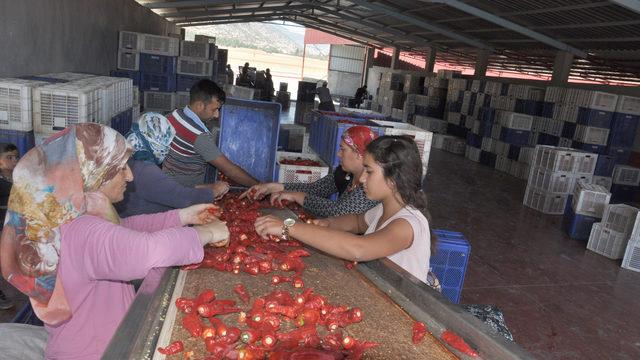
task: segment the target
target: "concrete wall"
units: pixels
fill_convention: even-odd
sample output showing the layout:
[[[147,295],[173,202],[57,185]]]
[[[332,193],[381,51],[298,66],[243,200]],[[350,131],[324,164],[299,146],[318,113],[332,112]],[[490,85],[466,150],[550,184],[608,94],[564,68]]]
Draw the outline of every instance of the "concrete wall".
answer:
[[[0,77],[31,75],[66,71],[85,72],[106,75],[111,70],[116,68],[118,43],[118,31],[124,30],[163,35],[180,32],[175,26],[133,0],[0,0],[0,69]]]

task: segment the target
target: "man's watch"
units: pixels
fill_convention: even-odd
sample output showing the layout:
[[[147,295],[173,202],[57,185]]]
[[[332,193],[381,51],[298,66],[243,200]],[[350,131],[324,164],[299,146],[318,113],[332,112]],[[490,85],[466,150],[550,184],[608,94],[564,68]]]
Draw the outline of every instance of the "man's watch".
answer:
[[[289,234],[290,228],[294,226],[296,222],[293,218],[288,218],[284,220],[282,230],[282,237],[281,235],[282,240],[289,240]]]

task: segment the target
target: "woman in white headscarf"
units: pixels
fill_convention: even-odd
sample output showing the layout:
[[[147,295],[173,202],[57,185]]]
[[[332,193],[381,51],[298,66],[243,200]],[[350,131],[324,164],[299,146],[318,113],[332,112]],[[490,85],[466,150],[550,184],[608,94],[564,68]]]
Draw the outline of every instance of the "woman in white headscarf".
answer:
[[[169,147],[176,133],[167,118],[157,113],[150,112],[142,115],[137,122],[133,123],[131,130],[127,137],[127,142],[133,147],[134,152],[129,162],[130,167],[134,176],[134,180],[128,184],[124,200],[115,206],[121,216],[127,216],[156,213],[203,203],[210,203],[222,196],[229,190],[229,185],[225,182],[220,182],[192,187],[184,186],[174,180],[163,172],[160,167],[169,151]]]

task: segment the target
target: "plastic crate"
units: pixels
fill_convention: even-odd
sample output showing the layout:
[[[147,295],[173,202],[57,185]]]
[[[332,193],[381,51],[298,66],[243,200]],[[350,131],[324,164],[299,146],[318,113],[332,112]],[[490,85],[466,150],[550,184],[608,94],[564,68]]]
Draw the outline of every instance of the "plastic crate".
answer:
[[[312,183],[329,174],[330,169],[316,154],[289,152],[277,152],[277,165],[278,177],[277,181],[280,183]],[[318,161],[322,166],[302,166],[285,164],[279,163],[285,159],[289,159],[294,160],[298,159]]]
[[[141,34],[142,36],[140,47],[140,52],[150,54],[168,56],[177,57],[179,53],[179,44],[180,40],[176,38],[155,35],[149,34]]]
[[[580,92],[585,92],[585,101],[582,101],[588,108],[600,110],[610,111],[614,111],[616,107],[618,99],[618,95],[608,93],[599,91],[587,91],[583,90]]]
[[[574,136],[574,139],[584,143],[599,145],[606,145],[609,135],[610,130],[609,129],[594,127],[580,125],[576,125],[576,132]]]
[[[613,178],[613,184],[625,185],[636,186],[640,185],[640,168],[629,166],[621,165],[617,165],[614,167]]]
[[[119,31],[119,49],[130,50],[136,51],[140,50],[142,46],[142,42],[143,34],[134,32],[124,31]]]
[[[564,214],[569,195],[565,194],[553,194],[535,189],[526,188],[525,195],[523,202],[524,205],[531,208],[547,214],[558,215]]]
[[[584,143],[575,140],[571,143],[573,148],[581,150],[598,154],[605,154],[607,153],[607,149],[605,145],[592,144]]]
[[[529,175],[527,189],[536,189],[551,194],[571,194],[575,185],[575,177],[571,174],[553,172],[542,168],[538,168],[532,167]]]
[[[603,227],[601,223],[594,223],[592,227],[587,246],[588,249],[606,257],[615,260],[623,258],[625,253],[629,238],[623,234],[614,230]]]
[[[611,203],[618,204],[622,203],[633,204],[635,199],[640,195],[640,187],[627,185],[612,184],[611,189],[612,196],[611,197]]]
[[[11,321],[11,323],[17,323],[38,326],[44,326],[44,324],[36,315],[30,303],[28,301],[22,308],[14,317]]]
[[[179,92],[190,92],[191,88],[198,82],[204,79],[209,79],[206,77],[201,77],[193,76],[178,74],[176,77],[176,91]]]
[[[227,97],[232,97],[232,98],[248,100],[253,100],[255,96],[255,89],[246,87],[230,85],[225,83],[224,88]],[[298,106],[302,105],[299,102],[297,105]]]
[[[608,205],[612,194],[604,187],[599,185],[593,184],[583,181],[578,181],[576,184],[572,199],[572,208],[575,214],[584,215],[602,219],[606,205]]]
[[[640,115],[640,97],[624,96],[619,96],[618,99],[615,110],[616,113],[628,114],[633,115]]]
[[[279,149],[280,147],[281,139],[284,139],[286,136],[286,140],[281,140],[284,145],[281,150],[289,152],[309,152],[305,151],[305,147],[308,148],[309,135],[306,131],[306,129],[304,126],[293,124],[281,124],[280,126],[279,145]],[[304,143],[306,138],[306,144]]]
[[[593,184],[601,186],[607,190],[607,191],[611,191],[612,182],[612,178],[611,177],[601,176],[593,176],[592,181]]]
[[[509,171],[509,174],[523,180],[528,180],[529,172],[530,169],[528,164],[527,164],[514,161],[511,163],[511,167]]]
[[[130,130],[132,125],[133,119],[133,109],[128,109],[113,117],[110,122],[110,126],[121,134],[126,135]]]
[[[175,103],[175,93],[165,92],[145,91],[143,96],[144,100],[143,102],[145,111],[153,111],[163,113],[167,112],[172,111],[176,108]]]
[[[447,129],[447,121],[440,119],[419,115],[416,115],[414,119],[415,126],[425,130],[437,133],[446,133]]]
[[[593,172],[595,176],[612,177],[614,169],[616,165],[614,156],[606,155],[599,155],[597,161],[596,166]]]
[[[119,50],[118,52],[117,69],[123,70],[138,71],[140,68],[140,53],[136,51],[123,50]]]
[[[183,75],[198,76],[211,77],[213,73],[213,61],[195,58],[179,57],[177,64],[177,73]]]
[[[529,139],[531,132],[526,130],[518,130],[506,128],[502,128],[500,134],[500,140],[506,143],[518,145],[526,145],[529,143]]]
[[[553,146],[537,145],[535,148],[531,163],[534,167],[539,167],[556,172],[573,173],[575,168],[577,151],[570,149],[554,147]]]
[[[144,73],[148,74],[171,75],[176,75],[176,66],[178,58],[170,56],[157,55],[151,54],[146,54],[142,53],[144,54],[140,54],[140,63],[139,70]]]
[[[480,163],[484,165],[489,167],[494,168],[497,160],[497,155],[483,150],[480,155]]]
[[[570,238],[580,240],[588,240],[590,236],[591,231],[593,224],[600,221],[600,218],[584,215],[574,213],[574,210],[569,206],[563,218],[562,226],[564,230],[569,236]]]
[[[28,131],[33,130],[33,90],[38,87],[47,85],[47,82],[21,79],[0,79],[0,129],[9,130]]]
[[[180,41],[180,57],[187,57],[205,59],[209,59],[210,57],[209,55],[210,45],[209,43],[190,41],[186,41],[182,40],[184,41]]]
[[[470,160],[476,162],[480,162],[480,156],[482,151],[480,148],[476,148],[471,146],[466,146],[465,151],[465,157]]]
[[[424,166],[426,166],[428,161],[428,155],[430,151],[432,141],[433,133],[412,125],[404,123],[400,123],[378,120],[372,120],[373,123],[378,125],[383,128],[384,135],[400,135],[407,136],[413,139],[417,146]],[[457,152],[455,153],[464,154],[464,145],[460,148],[456,146]]]
[[[221,121],[219,142],[221,151],[233,162],[242,168],[259,181],[264,182],[272,182],[277,180],[275,169],[279,127],[280,109],[280,104],[276,103],[244,100],[228,98],[221,110]]]
[[[478,148],[481,148],[482,144],[482,137],[481,137],[478,135],[472,133],[468,133],[467,136],[466,140],[467,145]]]
[[[167,75],[148,73],[141,73],[140,88],[143,91],[150,91],[171,92],[175,92],[176,82],[176,75]]]
[[[34,110],[33,127],[36,132],[50,134],[64,129],[69,126],[81,123],[98,122],[99,116],[99,96],[97,87],[80,88],[78,87],[73,88],[59,87],[56,85],[51,85],[38,88],[34,91]]]
[[[497,119],[501,126],[507,128],[517,130],[521,130],[530,131],[532,126],[533,120],[533,116],[529,115],[512,112],[504,111],[497,111],[496,114]]]
[[[628,242],[623,259],[622,263],[622,267],[629,270],[640,272],[640,239],[634,238]]]
[[[463,155],[465,152],[466,145],[464,140],[456,137],[452,137],[450,138],[446,138],[443,145],[443,150],[447,151],[451,153],[456,154]],[[423,156],[423,167],[427,167],[428,163],[428,157],[430,153],[427,151]],[[426,163],[424,159],[427,159]]]
[[[640,115],[632,115],[620,113],[614,113],[614,115],[611,124],[611,129],[609,134],[608,145],[616,147],[632,147],[634,143],[637,128],[640,121]]]
[[[606,206],[602,219],[602,227],[609,229],[614,230],[624,235],[629,236],[637,229],[640,218],[638,214],[639,209],[625,204],[610,204]]]
[[[137,86],[139,85],[140,81],[140,73],[139,71],[119,70],[113,70],[110,72],[110,76],[113,77],[128,78],[132,80],[132,85]]]
[[[10,130],[0,129],[0,142],[5,143],[10,143],[16,145],[20,156],[24,156],[27,152],[35,146],[35,140],[33,131],[24,131]]]
[[[613,111],[607,111],[592,109],[591,108],[579,107],[577,121],[577,123],[583,125],[592,127],[596,127],[608,129],[611,125],[611,121],[613,117]]]
[[[190,104],[190,93],[188,92],[176,92],[175,103],[175,107],[181,109]]]
[[[442,294],[446,297],[453,303],[459,303],[460,298],[463,286],[471,250],[470,244],[464,237],[462,233],[450,231],[433,229],[433,232],[436,238],[436,249],[430,260],[431,271],[435,273],[439,280],[442,287]]]
[[[507,173],[509,172],[511,168],[511,162],[513,161],[504,156],[497,156],[496,158],[495,169],[499,171]]]

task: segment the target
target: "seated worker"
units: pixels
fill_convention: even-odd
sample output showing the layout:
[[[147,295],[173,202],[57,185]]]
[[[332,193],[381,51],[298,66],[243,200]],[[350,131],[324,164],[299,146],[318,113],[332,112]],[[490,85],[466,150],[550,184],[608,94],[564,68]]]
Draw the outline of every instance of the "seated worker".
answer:
[[[229,190],[229,185],[224,182],[219,182],[191,187],[182,185],[164,173],[160,167],[169,151],[169,147],[175,135],[175,130],[164,115],[150,112],[144,114],[133,124],[130,132],[127,136],[127,141],[133,148],[133,153],[128,163],[133,173],[133,181],[127,184],[127,189],[123,200],[116,205],[119,215],[124,217],[136,215],[156,213],[203,203],[210,203],[224,195]]]
[[[381,203],[364,213],[343,215],[326,219],[314,220],[314,225],[288,219],[284,221],[273,216],[266,216],[258,218],[255,223],[256,232],[264,237],[271,235],[284,237],[289,236],[331,255],[351,261],[367,261],[386,257],[426,284],[429,267],[431,240],[429,225],[426,215],[426,196],[421,188],[422,180],[422,165],[418,148],[413,140],[402,136],[382,136],[371,142],[367,147],[364,157],[364,169],[359,180],[363,185],[365,193],[370,200]]]
[[[340,166],[332,173],[312,183],[307,184],[301,183],[268,183],[255,185],[241,196],[247,196],[250,190],[255,190],[255,197],[259,198],[270,194],[272,203],[284,200],[296,202],[315,217],[327,217],[363,213],[375,206],[377,202],[368,199],[363,189],[360,179],[364,169],[363,162],[366,146],[375,138],[375,134],[366,126],[354,126],[347,129],[343,134],[339,152]],[[336,202],[327,198],[336,192],[339,194]]]
[[[326,111],[331,111],[335,112],[335,107],[329,90],[327,87],[327,82],[323,82],[322,86],[316,89],[316,93],[318,96],[320,103],[317,110]]]
[[[13,186],[8,204],[7,219],[0,243],[0,263],[3,276],[14,286],[29,297],[36,315],[44,322],[48,336],[45,354],[46,359],[100,359],[134,299],[134,288],[128,281],[144,277],[152,268],[184,265],[202,261],[204,255],[203,246],[210,243],[221,246],[228,244],[229,231],[224,223],[207,213],[214,205],[204,204],[152,215],[143,215],[120,219],[112,205],[121,200],[127,183],[133,178],[127,162],[131,152],[124,137],[113,129],[96,123],[84,123],[66,128],[27,153],[19,162],[13,174]]]
[[[216,140],[203,122],[219,116],[219,110],[226,98],[224,91],[211,80],[205,79],[195,84],[190,91],[190,104],[181,109],[174,110],[167,118],[175,130],[176,134],[171,143],[169,152],[163,164],[163,171],[173,179],[184,186],[192,187],[204,183],[205,174],[208,164],[215,166],[217,170],[223,173],[231,180],[243,186],[253,186],[259,182],[222,154],[216,144]]]

